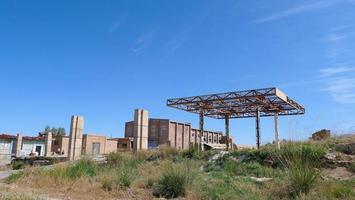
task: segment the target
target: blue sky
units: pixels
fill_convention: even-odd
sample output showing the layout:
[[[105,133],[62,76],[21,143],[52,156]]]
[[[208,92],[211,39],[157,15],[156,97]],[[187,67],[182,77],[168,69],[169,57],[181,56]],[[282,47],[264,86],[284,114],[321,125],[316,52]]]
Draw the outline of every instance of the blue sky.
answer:
[[[314,131],[323,128],[333,129],[337,134],[355,131],[355,0],[289,1],[281,0],[247,1],[243,0],[197,1],[184,0],[174,1],[91,1],[39,1],[0,1],[0,132],[35,135],[47,125],[69,128],[70,116],[74,114],[85,116],[85,132],[117,137],[124,136],[124,122],[132,119],[134,108],[147,108],[151,117],[172,119],[178,121],[191,122],[193,126],[198,127],[198,116],[166,107],[166,99],[177,97],[275,86],[306,107],[306,116],[280,117],[280,137],[290,139],[305,139]],[[237,143],[255,144],[255,119],[238,119],[231,121],[231,131]],[[273,141],[273,118],[262,118],[262,143]],[[206,129],[224,130],[224,120],[206,119]]]

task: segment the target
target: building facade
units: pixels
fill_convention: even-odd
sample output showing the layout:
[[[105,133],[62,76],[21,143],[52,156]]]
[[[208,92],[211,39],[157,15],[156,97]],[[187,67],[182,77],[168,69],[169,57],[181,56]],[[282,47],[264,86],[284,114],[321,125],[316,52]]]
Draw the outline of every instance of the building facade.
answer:
[[[14,149],[15,144],[16,146],[16,136],[9,135],[5,134],[1,134],[0,137],[0,166],[8,163],[11,162],[11,156],[15,154]]]
[[[82,144],[82,154],[85,155],[89,155],[93,156],[103,154],[107,154],[111,152],[115,152],[117,149],[117,141],[115,140],[108,139],[104,136],[100,135],[88,134],[84,134]]]
[[[164,145],[180,149],[187,149],[191,146],[199,145],[200,141],[200,130],[192,128],[190,123],[184,123],[168,120],[170,119],[160,119],[150,118],[148,125],[148,148],[152,149],[156,148],[161,145]],[[220,144],[225,144],[225,137],[222,132],[220,132],[205,130],[203,134],[202,139],[203,144],[207,145]],[[129,138],[134,137],[134,121],[130,121],[125,123],[125,138]],[[232,140],[230,137],[230,141],[232,144]],[[230,145],[231,147],[234,145]]]

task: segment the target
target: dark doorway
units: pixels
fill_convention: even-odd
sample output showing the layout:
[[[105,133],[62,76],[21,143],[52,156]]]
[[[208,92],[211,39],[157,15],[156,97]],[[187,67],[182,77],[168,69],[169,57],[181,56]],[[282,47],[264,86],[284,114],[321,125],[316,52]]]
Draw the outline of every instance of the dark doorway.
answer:
[[[43,147],[39,146],[36,146],[35,148],[35,152],[39,153],[38,154],[38,156],[41,156],[41,148]]]

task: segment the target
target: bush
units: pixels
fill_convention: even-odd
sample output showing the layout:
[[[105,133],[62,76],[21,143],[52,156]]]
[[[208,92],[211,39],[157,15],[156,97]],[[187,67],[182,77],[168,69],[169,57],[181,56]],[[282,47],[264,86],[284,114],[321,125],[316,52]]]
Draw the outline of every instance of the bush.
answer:
[[[322,193],[328,199],[351,199],[355,196],[355,192],[352,188],[355,182],[355,180],[343,181],[335,180],[331,180],[329,181],[324,182],[320,185],[318,185],[317,189],[318,189],[317,193]]]
[[[274,161],[273,166],[274,167],[278,167],[280,166],[280,162],[279,164],[278,159],[279,151],[278,151],[273,147],[264,147],[260,150],[248,149],[240,150],[236,150],[231,152],[230,156],[233,157],[238,158],[239,161],[244,163],[253,162],[257,162],[262,165],[264,164],[264,160],[268,159]]]
[[[287,170],[291,189],[291,196],[297,196],[302,193],[307,194],[314,185],[321,171],[316,168],[320,166],[321,159],[325,154],[325,150],[318,146],[312,145],[308,145],[290,144],[281,149],[280,156],[280,160],[281,162]]]
[[[239,176],[246,176],[265,177],[272,177],[276,175],[278,171],[275,171],[274,169],[267,167],[263,166],[256,162],[244,163],[237,162],[232,160],[230,160],[225,163],[224,169],[227,173]]]
[[[21,171],[16,173],[10,175],[10,176],[5,179],[5,181],[8,185],[9,184],[13,183],[22,178],[25,177],[26,173],[25,175],[25,172]]]
[[[96,163],[94,161],[87,159],[80,159],[78,162],[73,165],[68,167],[67,170],[67,175],[71,178],[73,179],[83,177],[91,177],[96,175],[98,171],[98,167]]]
[[[98,167],[96,163],[90,160],[86,159],[80,159],[79,161],[72,165],[62,165],[54,166],[54,168],[50,169],[38,169],[37,171],[38,175],[47,176],[54,178],[55,180],[60,182],[73,180],[77,178],[86,177],[91,177],[97,175],[98,171]]]
[[[296,159],[307,160],[309,160],[311,163],[308,164],[312,164],[315,166],[320,166],[322,157],[324,157],[326,153],[326,149],[322,147],[317,145],[305,144],[289,144],[281,148],[279,158],[281,162],[282,162],[284,166],[289,166],[288,161],[292,161]]]
[[[151,188],[154,186],[154,180],[151,178],[149,178],[147,179],[145,184],[146,188],[150,189]]]
[[[349,164],[347,168],[354,173],[355,173],[355,163],[353,162]]]
[[[107,157],[107,163],[111,166],[117,166],[121,163],[123,158],[121,154],[116,152],[112,152],[108,154]]]
[[[25,162],[23,161],[17,160],[19,161],[13,161],[11,164],[12,169],[15,170],[21,169],[25,168]]]
[[[128,167],[130,166],[123,166],[119,168],[117,172],[117,176],[116,183],[119,187],[124,188],[129,187],[135,178],[135,176],[134,169],[130,168]]]
[[[183,173],[182,171],[178,170],[171,169],[171,170],[164,172],[163,174],[158,181],[156,185],[155,191],[153,193],[154,196],[168,198],[175,198],[180,196],[184,196],[186,192],[186,186],[188,181],[187,178],[187,174]]]
[[[321,171],[309,164],[309,161],[305,161],[304,164],[302,160],[298,160],[300,161],[293,161],[291,167],[289,167],[288,172],[291,189],[291,196],[298,195],[301,193],[303,193],[307,194],[313,186]]]
[[[108,178],[105,178],[101,180],[102,188],[107,191],[111,191],[113,188],[113,183],[112,179]]]
[[[199,155],[198,154],[197,150],[193,147],[189,147],[189,149],[188,149],[184,151],[183,151],[182,155],[184,158],[188,158],[190,159],[195,158]]]

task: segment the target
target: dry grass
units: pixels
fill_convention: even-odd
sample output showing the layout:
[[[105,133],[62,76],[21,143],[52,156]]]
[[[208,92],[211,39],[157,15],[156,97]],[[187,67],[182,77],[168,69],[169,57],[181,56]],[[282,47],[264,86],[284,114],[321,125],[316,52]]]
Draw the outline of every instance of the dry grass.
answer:
[[[31,191],[51,197],[58,197],[62,199],[118,199],[154,199],[153,193],[164,176],[170,172],[179,171],[186,177],[184,197],[179,198],[188,200],[209,199],[213,200],[226,199],[236,200],[241,199],[288,199],[292,198],[299,199],[354,199],[355,195],[352,191],[355,187],[354,180],[344,182],[333,180],[319,180],[309,188],[308,194],[301,193],[297,196],[290,196],[292,183],[287,175],[290,169],[289,165],[285,168],[280,167],[276,169],[259,164],[259,160],[266,156],[249,152],[234,152],[229,158],[221,159],[221,168],[211,167],[209,171],[200,170],[202,165],[206,165],[207,159],[201,159],[209,155],[187,156],[183,153],[169,148],[163,148],[155,151],[143,151],[136,154],[128,153],[111,154],[109,164],[94,166],[82,166],[72,171],[79,175],[68,176],[69,169],[74,168],[68,164],[60,164],[50,170],[36,170],[26,169],[25,174],[8,186],[15,187],[22,191]],[[273,177],[271,181],[260,183],[254,181],[249,177],[259,175]],[[250,159],[238,164],[238,156],[245,156],[247,153]],[[318,158],[319,152],[306,150],[308,156]],[[289,159],[296,155],[292,154],[283,158]],[[268,156],[276,152],[266,152]]]

